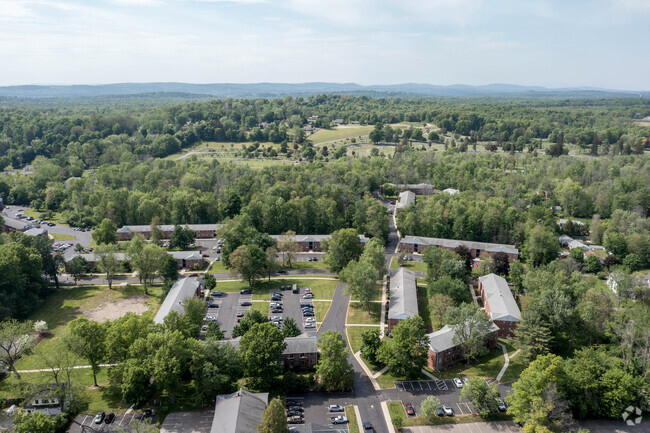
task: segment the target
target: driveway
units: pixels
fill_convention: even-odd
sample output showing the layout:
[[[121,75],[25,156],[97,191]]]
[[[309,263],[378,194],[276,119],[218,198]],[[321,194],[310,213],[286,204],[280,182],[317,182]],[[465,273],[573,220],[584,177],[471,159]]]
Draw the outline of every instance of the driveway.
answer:
[[[165,419],[161,427],[160,433],[176,433],[180,432],[187,433],[210,433],[214,415],[214,407],[196,412],[179,412],[169,413]]]
[[[143,413],[133,411],[127,414],[117,414],[114,420],[111,424],[95,424],[94,419],[95,415],[80,415],[75,418],[68,431],[70,433],[91,433],[100,432],[113,433],[118,431],[117,428],[123,428],[128,430],[127,428],[131,422],[140,422],[143,416]]]

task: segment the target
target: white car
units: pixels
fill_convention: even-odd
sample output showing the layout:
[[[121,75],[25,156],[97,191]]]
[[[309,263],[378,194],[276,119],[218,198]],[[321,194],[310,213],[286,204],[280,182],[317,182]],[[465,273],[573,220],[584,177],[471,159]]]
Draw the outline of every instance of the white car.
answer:
[[[454,385],[458,388],[462,388],[463,386],[463,382],[458,378],[454,378],[453,381]]]
[[[449,416],[453,416],[454,415],[454,411],[453,408],[447,407],[448,406],[443,406],[443,410],[445,414],[445,415]]]
[[[315,318],[311,317],[308,318],[304,320],[308,323],[314,323],[316,322]]]
[[[283,320],[283,318],[279,316],[273,316],[271,319],[272,322],[279,322]]]
[[[344,410],[344,408],[342,406],[334,404],[335,405],[330,405],[328,406],[328,410],[331,412],[343,412]]]
[[[312,299],[313,297],[314,296],[310,293],[307,293],[302,296],[303,299]]]
[[[315,323],[306,323],[304,326],[305,329],[311,329],[316,328],[316,327]]]

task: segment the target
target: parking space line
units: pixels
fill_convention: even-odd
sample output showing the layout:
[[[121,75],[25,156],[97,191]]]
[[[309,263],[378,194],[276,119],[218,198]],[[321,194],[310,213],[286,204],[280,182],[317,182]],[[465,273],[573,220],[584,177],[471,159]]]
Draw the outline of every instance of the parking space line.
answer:
[[[465,414],[464,413],[459,403],[456,403],[457,406],[459,411],[460,411],[461,414]]]
[[[86,420],[88,417],[88,416],[87,414],[84,418],[84,419],[81,424],[83,426],[85,424]]]
[[[122,414],[122,417],[119,423],[120,427],[121,426],[123,422],[126,417],[126,414]]]
[[[429,390],[431,390],[430,382],[428,381],[426,381],[427,387],[428,385]]]
[[[420,385],[420,391],[421,391],[423,390],[422,383],[421,381],[416,382]]]

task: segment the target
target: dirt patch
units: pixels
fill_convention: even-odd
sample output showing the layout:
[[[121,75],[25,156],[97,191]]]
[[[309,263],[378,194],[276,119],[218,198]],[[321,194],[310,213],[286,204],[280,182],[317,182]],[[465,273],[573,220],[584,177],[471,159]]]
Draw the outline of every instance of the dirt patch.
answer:
[[[85,313],[84,316],[92,320],[100,322],[107,320],[113,321],[125,315],[130,312],[140,315],[149,310],[147,302],[150,298],[145,295],[138,295],[127,298],[119,299],[115,301],[101,304],[97,307]]]

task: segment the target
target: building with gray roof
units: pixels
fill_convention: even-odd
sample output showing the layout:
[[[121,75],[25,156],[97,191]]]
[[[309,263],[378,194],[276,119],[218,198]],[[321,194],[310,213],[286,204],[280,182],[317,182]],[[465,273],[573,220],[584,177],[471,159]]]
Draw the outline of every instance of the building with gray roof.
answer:
[[[446,324],[443,328],[427,335],[429,341],[428,360],[429,367],[438,370],[444,369],[465,359],[462,347],[454,342],[455,331],[453,327]],[[485,338],[484,344],[490,349],[495,347],[497,342],[497,334],[500,328],[493,322],[491,327]]]
[[[399,250],[403,252],[416,253],[422,253],[427,248],[433,246],[452,250],[462,245],[468,248],[475,258],[486,259],[491,259],[494,254],[500,252],[507,254],[510,262],[516,260],[519,256],[519,250],[513,245],[461,240],[434,238],[414,236],[404,236],[399,243]]]
[[[268,393],[254,393],[240,389],[240,390],[234,393],[226,395],[218,395],[216,399],[214,417],[210,433],[248,433],[257,432],[257,427],[261,421],[263,413],[268,405]]]
[[[388,321],[388,333],[390,333],[395,325],[401,321],[419,314],[417,298],[417,284],[414,272],[405,268],[401,268],[390,272],[390,291]]]
[[[416,194],[410,191],[404,191],[399,194],[399,199],[397,205],[396,203],[396,208],[399,209],[403,209],[416,203]]]
[[[165,318],[171,311],[175,311],[180,314],[184,314],[183,301],[186,299],[190,299],[199,295],[201,290],[201,285],[195,278],[182,278],[174,283],[154,318],[154,322],[157,324],[162,324]]]
[[[33,237],[40,236],[47,236],[48,232],[48,230],[42,227],[38,228],[31,228],[25,231],[24,234],[28,236],[35,236]]]
[[[316,234],[306,235],[297,234],[292,237],[295,242],[299,245],[304,252],[310,252],[308,251],[317,252],[322,251],[322,242],[330,239],[331,235]],[[359,235],[360,243],[361,241],[362,247],[369,240],[365,235]],[[270,235],[270,237],[278,241],[286,237],[284,235]]]
[[[507,282],[504,278],[492,273],[479,278],[479,292],[482,298],[485,311],[499,328],[498,336],[503,338],[514,337],[513,331],[521,320],[521,313]]]
[[[303,333],[298,336],[285,338],[286,347],[283,351],[282,356],[279,360],[280,365],[286,370],[307,370],[311,369],[317,365],[319,352],[317,345],[317,337]],[[241,337],[228,340],[223,341],[231,345],[239,351]]]

